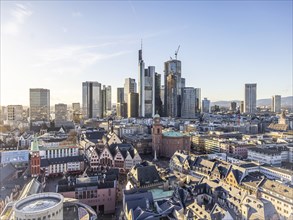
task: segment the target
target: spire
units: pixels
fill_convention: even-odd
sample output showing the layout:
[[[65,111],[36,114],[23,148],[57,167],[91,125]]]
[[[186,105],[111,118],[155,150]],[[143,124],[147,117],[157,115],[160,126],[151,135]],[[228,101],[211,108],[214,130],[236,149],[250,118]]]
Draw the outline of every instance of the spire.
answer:
[[[141,49],[139,51],[139,63],[143,60],[142,57],[142,38],[141,41]]]
[[[38,142],[37,137],[38,136],[34,135],[34,139],[32,143],[31,144],[31,151],[39,151],[39,147],[38,144],[39,146]]]

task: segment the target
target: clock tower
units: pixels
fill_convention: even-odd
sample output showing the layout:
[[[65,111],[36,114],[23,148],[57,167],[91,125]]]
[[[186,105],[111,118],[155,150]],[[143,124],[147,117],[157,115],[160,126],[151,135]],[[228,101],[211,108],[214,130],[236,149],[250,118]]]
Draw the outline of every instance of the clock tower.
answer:
[[[162,126],[160,122],[160,116],[157,114],[156,114],[153,119],[152,137],[152,147],[154,158],[154,160],[157,160],[157,156],[159,156],[159,152],[162,145]]]
[[[35,135],[33,142],[31,144],[31,149],[30,156],[31,154],[30,161],[30,167],[31,175],[32,177],[36,177],[40,175],[40,153],[38,143],[37,137]]]

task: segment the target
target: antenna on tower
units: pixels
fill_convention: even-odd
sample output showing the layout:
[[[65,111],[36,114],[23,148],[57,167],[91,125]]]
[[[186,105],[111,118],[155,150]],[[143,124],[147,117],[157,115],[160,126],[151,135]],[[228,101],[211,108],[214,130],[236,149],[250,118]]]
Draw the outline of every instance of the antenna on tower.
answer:
[[[175,52],[175,60],[177,60],[177,56],[180,48],[180,44]]]

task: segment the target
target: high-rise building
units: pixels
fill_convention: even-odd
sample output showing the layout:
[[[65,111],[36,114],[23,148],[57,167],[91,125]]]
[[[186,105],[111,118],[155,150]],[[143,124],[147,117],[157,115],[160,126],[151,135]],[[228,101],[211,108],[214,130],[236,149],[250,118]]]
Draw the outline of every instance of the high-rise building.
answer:
[[[7,108],[7,120],[10,121],[19,121],[23,119],[23,106],[21,105],[8,105]]]
[[[181,88],[183,81],[185,80],[181,81],[181,61],[172,59],[166,62],[165,61],[164,70],[165,94],[164,95],[164,111],[166,116],[176,117],[181,115],[180,114],[181,108],[180,110],[181,102],[180,104],[181,96]]]
[[[138,74],[139,72],[138,81],[138,85],[139,103],[139,116],[144,117],[145,115],[145,64],[142,57],[142,45],[141,48],[138,52]]]
[[[91,82],[87,81],[82,83],[82,104],[83,116],[86,118],[97,118],[95,117],[101,118],[102,116],[102,101],[101,84],[97,82]]]
[[[195,109],[196,113],[200,113],[201,111],[201,107],[202,109],[201,104],[202,104],[201,97],[201,89],[199,88],[195,88]]]
[[[142,101],[145,104],[141,105],[141,109],[140,116],[143,117],[153,117],[155,110],[155,67],[153,66],[149,66],[146,70],[145,68],[144,81],[144,93],[143,91],[144,96]]]
[[[29,112],[31,122],[40,121],[49,121],[50,119],[50,91],[49,89],[35,88],[34,89],[30,89],[30,114]]]
[[[117,102],[115,103],[124,103],[124,88],[117,88]]]
[[[139,101],[139,94],[137,93],[129,93],[128,98],[127,107],[128,105],[128,117],[138,117],[139,115],[138,107]]]
[[[244,101],[241,101],[240,104],[240,113],[244,113]]]
[[[117,103],[116,108],[117,116],[120,117],[127,118],[127,103],[123,103],[125,102],[121,103],[119,103],[121,102]]]
[[[230,110],[234,112],[236,111],[237,103],[235,102],[231,102],[230,105]]]
[[[203,101],[202,99],[202,113],[210,113],[211,111],[210,104],[210,100],[209,100],[206,98],[205,97]]]
[[[244,108],[246,113],[255,113],[257,109],[256,108],[257,90],[257,84],[255,83],[251,84],[245,84],[245,97]]]
[[[80,103],[72,103],[72,108],[73,112],[80,113]]]
[[[164,96],[161,96],[161,74],[155,73],[155,107],[154,114],[158,114],[162,116],[163,111],[162,106],[162,97]]]
[[[136,84],[135,79],[130,78],[126,78],[125,80],[124,87],[124,102],[127,103],[128,101],[128,97],[129,93],[136,93]]]
[[[195,116],[195,112],[196,106],[195,104],[196,100],[196,96],[195,89],[192,87],[185,87],[183,88],[182,89],[182,96],[181,94],[182,99],[181,104],[181,117],[184,118],[194,118]]]
[[[58,103],[60,104],[55,104],[55,126],[57,127],[61,127],[59,126],[65,125],[65,124],[67,121],[67,105],[62,103]]]
[[[281,95],[275,95],[273,96],[272,96],[271,111],[276,113],[280,113],[281,111]]]
[[[164,108],[165,110],[164,104],[165,94],[164,96],[165,92],[165,85],[161,85],[160,92],[161,99],[162,103],[162,115],[160,116],[165,116],[165,115]]]
[[[108,112],[109,110],[110,112],[112,108],[111,104],[112,106],[111,99],[111,86],[107,86],[103,85],[103,89],[101,90],[102,96],[102,112],[103,116],[101,117],[106,117]]]

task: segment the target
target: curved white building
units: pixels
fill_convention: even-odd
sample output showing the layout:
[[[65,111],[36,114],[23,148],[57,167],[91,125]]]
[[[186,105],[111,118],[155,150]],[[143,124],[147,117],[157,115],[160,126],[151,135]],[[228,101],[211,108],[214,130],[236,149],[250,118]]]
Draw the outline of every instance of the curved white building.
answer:
[[[34,220],[63,219],[63,204],[64,198],[61,194],[55,193],[41,193],[39,194],[34,194],[16,202],[13,208],[14,210],[14,219],[17,220]]]

